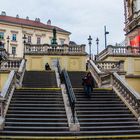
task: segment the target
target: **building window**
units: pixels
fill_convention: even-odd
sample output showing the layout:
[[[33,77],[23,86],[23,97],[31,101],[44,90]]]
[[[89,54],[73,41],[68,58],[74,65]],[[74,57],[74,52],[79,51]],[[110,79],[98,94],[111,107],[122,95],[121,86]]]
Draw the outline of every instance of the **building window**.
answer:
[[[14,46],[12,46],[12,55],[16,55],[16,47]]]
[[[16,41],[17,39],[17,35],[16,34],[12,34],[12,41]]]
[[[3,40],[4,38],[4,32],[0,32],[0,39]]]
[[[37,44],[41,44],[41,38],[39,37],[37,37]]]
[[[60,44],[63,45],[65,41],[65,39],[60,39]]]
[[[27,39],[28,43],[31,43],[31,36],[28,36],[28,41]]]

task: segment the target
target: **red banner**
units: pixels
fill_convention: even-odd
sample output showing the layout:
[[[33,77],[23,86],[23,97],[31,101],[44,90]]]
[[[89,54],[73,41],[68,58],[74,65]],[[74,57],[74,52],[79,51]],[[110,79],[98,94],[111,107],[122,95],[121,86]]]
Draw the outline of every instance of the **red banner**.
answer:
[[[140,36],[136,36],[133,40],[130,41],[130,46],[139,47],[140,47]]]

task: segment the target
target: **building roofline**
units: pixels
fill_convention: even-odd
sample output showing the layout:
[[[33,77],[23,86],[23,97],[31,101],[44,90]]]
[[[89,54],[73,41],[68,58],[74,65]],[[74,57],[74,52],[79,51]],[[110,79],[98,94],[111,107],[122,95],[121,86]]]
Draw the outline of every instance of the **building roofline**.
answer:
[[[32,27],[36,27],[44,29],[53,30],[53,28],[56,28],[57,31],[69,34],[72,34],[70,32],[56,26],[48,25],[43,23],[39,21],[36,21],[28,19],[19,18],[8,16],[6,16],[0,15],[0,22],[2,22],[14,24],[24,26],[24,25],[27,26]]]

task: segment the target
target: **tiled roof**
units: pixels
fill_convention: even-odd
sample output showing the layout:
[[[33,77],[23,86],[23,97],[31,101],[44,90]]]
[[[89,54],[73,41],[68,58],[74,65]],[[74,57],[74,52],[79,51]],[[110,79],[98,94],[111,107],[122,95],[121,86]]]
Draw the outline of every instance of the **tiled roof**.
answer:
[[[29,26],[41,28],[52,30],[54,28],[56,28],[57,31],[68,33],[70,34],[71,33],[67,31],[55,26],[45,24],[41,22],[37,21],[35,21],[27,19],[19,18],[8,16],[6,16],[0,15],[0,22],[6,22],[20,25],[24,25]]]

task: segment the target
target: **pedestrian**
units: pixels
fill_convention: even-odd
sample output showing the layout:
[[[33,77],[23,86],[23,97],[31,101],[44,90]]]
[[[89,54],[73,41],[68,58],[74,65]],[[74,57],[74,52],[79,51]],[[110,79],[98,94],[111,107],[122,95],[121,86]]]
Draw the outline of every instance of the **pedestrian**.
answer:
[[[90,97],[91,93],[93,90],[93,84],[94,86],[93,78],[90,72],[88,72],[86,76],[85,74],[85,77],[81,80],[83,80],[82,85],[83,85],[85,94],[89,97]]]
[[[51,69],[48,63],[46,63],[45,68],[45,70],[51,70]]]

